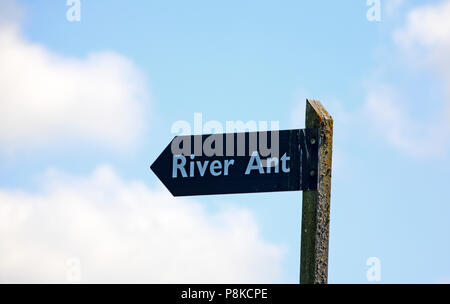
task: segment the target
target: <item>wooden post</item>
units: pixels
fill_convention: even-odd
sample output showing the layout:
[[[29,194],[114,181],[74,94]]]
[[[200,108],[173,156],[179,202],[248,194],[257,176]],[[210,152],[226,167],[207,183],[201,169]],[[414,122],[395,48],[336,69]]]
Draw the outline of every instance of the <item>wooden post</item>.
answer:
[[[301,245],[300,272],[300,284],[327,284],[328,280],[328,254],[329,238],[330,204],[331,178],[332,156],[333,119],[320,102],[316,100],[306,99],[306,128],[320,128],[320,137],[317,142],[319,145],[319,172],[310,174],[319,174],[319,179],[318,190],[312,191],[303,191]]]

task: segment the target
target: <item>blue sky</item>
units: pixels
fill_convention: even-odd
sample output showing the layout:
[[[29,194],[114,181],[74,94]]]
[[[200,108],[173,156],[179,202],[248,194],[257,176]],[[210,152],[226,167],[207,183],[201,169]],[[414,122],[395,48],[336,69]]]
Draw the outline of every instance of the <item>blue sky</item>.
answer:
[[[11,61],[7,51],[0,50],[0,59],[10,68],[0,74],[0,88],[10,88],[0,99],[5,121],[0,138],[0,193],[6,203],[1,207],[20,219],[22,201],[26,201],[27,219],[8,222],[0,231],[8,237],[6,259],[12,264],[0,264],[0,279],[4,281],[58,281],[65,276],[52,262],[78,256],[87,281],[108,281],[105,271],[133,281],[177,281],[165,267],[152,265],[145,257],[147,251],[153,259],[163,261],[164,250],[175,251],[172,227],[181,224],[177,219],[163,227],[171,242],[138,247],[159,232],[148,227],[130,246],[143,255],[139,260],[153,276],[147,277],[125,262],[130,253],[116,254],[113,247],[123,240],[123,231],[105,232],[112,241],[100,249],[91,244],[90,236],[76,220],[68,231],[63,221],[43,227],[35,243],[26,241],[46,219],[72,219],[63,206],[67,204],[76,210],[78,200],[87,213],[94,204],[96,214],[90,221],[95,230],[97,221],[132,225],[139,214],[151,214],[151,219],[138,217],[145,223],[159,220],[158,209],[165,204],[175,205],[190,225],[193,247],[186,250],[184,259],[168,252],[167,264],[175,268],[180,261],[201,267],[197,274],[184,269],[183,281],[211,281],[215,274],[229,281],[298,282],[301,193],[277,193],[200,197],[193,200],[177,200],[166,197],[160,183],[148,168],[172,138],[171,125],[178,120],[193,122],[194,112],[202,112],[204,120],[279,121],[282,129],[304,126],[305,97],[320,99],[335,119],[329,273],[330,283],[366,283],[366,260],[370,257],[379,257],[383,283],[432,283],[450,281],[450,220],[450,201],[446,192],[450,179],[449,161],[450,117],[450,44],[449,1],[381,1],[381,22],[368,22],[366,1],[225,1],[142,1],[131,4],[123,1],[81,1],[81,22],[66,21],[66,1],[23,1],[12,2],[13,13],[0,17],[20,30],[4,34],[2,50],[20,49],[21,56]],[[117,217],[115,205],[123,203],[118,187],[127,193],[126,204],[138,199],[140,207],[126,219]],[[26,255],[15,258],[24,249],[35,250],[51,271],[33,267],[37,260]],[[109,253],[112,261],[124,261],[124,270],[112,263],[96,267],[99,257],[90,251]],[[226,265],[244,265],[254,258],[255,264],[242,272],[227,272]],[[115,194],[98,207],[96,198],[111,195],[102,192],[111,190]],[[134,182],[146,189],[141,196],[133,197]],[[28,82],[10,75],[27,75],[35,77]],[[240,253],[227,249],[236,242]],[[204,235],[204,228],[220,232]],[[60,238],[66,239],[67,246],[60,247]],[[193,229],[197,220],[205,225]],[[118,208],[128,214],[128,205]],[[7,37],[20,37],[21,43]],[[218,219],[226,214],[224,225]],[[113,90],[108,95],[102,87]],[[197,257],[208,252],[200,262]],[[234,225],[244,230],[235,232]],[[55,230],[63,231],[57,238]]]

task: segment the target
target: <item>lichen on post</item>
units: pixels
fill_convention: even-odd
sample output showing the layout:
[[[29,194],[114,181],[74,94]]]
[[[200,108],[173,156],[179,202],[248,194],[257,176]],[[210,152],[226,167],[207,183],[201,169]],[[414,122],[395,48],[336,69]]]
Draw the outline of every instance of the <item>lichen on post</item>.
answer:
[[[319,145],[319,171],[315,174],[319,174],[317,190],[309,191],[303,191],[302,216],[301,245],[300,272],[300,284],[326,284],[328,281],[328,255],[329,239],[330,205],[331,179],[332,157],[333,121],[331,116],[319,101],[315,100],[307,99],[306,104],[306,128],[320,128],[320,137],[317,142]]]

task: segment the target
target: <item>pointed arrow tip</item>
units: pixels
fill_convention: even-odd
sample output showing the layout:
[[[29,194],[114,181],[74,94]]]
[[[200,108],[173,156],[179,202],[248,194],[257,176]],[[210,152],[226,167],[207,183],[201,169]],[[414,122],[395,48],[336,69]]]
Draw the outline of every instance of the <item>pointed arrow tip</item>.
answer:
[[[176,197],[179,196],[178,194],[174,193],[174,189],[175,190],[173,186],[161,172],[160,163],[161,162],[160,158],[164,151],[163,151],[159,157],[150,165],[150,170],[155,174],[158,179],[172,195],[172,196]]]

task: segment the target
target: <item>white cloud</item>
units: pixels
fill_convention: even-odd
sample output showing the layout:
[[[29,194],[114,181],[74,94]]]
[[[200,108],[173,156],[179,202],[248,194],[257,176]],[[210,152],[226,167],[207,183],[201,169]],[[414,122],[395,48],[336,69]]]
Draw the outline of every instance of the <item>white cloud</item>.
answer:
[[[419,68],[418,72],[422,74],[422,69],[434,77],[433,82],[437,81],[442,91],[444,98],[429,120],[409,114],[410,106],[414,103],[428,105],[427,101],[419,100],[414,96],[405,96],[392,83],[388,85],[387,82],[375,82],[369,86],[366,103],[364,109],[365,114],[377,129],[382,132],[391,144],[406,153],[415,156],[433,156],[445,154],[448,150],[450,139],[450,21],[450,0],[446,0],[439,3],[417,7],[409,11],[406,15],[405,25],[393,32],[393,39],[395,43],[395,51],[396,61],[406,60],[407,65]],[[414,68],[404,72],[410,73]],[[414,88],[415,91],[421,88]],[[387,71],[390,67],[385,67]]]
[[[410,56],[413,61],[420,63],[438,76],[442,82],[443,87],[450,100],[450,17],[450,0],[445,0],[437,4],[427,5],[414,9],[407,14],[406,26],[395,31],[393,37],[401,51]]]
[[[0,282],[66,282],[66,277],[72,272],[70,261],[74,257],[81,262],[81,282],[200,282],[205,283],[228,282],[276,282],[280,277],[282,250],[277,246],[262,240],[258,227],[251,213],[243,208],[231,207],[215,213],[207,212],[201,205],[190,199],[174,199],[164,192],[152,190],[140,182],[126,182],[120,179],[111,168],[105,166],[97,169],[89,177],[74,177],[50,171],[42,177],[43,185],[37,193],[0,189]]]
[[[430,4],[421,6],[413,9],[407,14],[405,27],[398,30],[394,33],[397,42],[409,45],[416,44],[432,48],[445,46],[446,47],[450,47],[450,20],[448,17],[450,14],[450,1],[445,0],[435,4]]]
[[[415,157],[434,156],[441,156],[446,147],[447,142],[442,137],[441,124],[434,123],[430,124],[418,123],[414,121],[407,111],[408,107],[402,102],[403,98],[392,88],[388,86],[377,86],[369,89],[367,100],[362,112],[363,117],[371,119],[374,124],[376,131],[393,146],[406,153]]]
[[[19,149],[59,143],[66,145],[74,140],[104,145],[115,148],[122,148],[134,144],[144,130],[144,117],[149,99],[148,93],[143,76],[130,60],[113,52],[90,53],[85,59],[64,56],[51,51],[44,46],[32,43],[23,37],[18,26],[12,22],[0,23],[0,152],[13,152]]]

